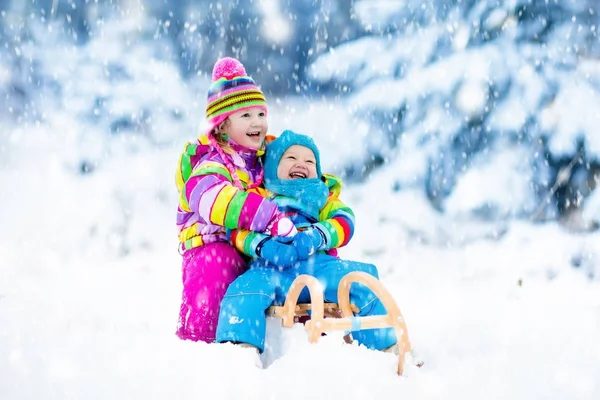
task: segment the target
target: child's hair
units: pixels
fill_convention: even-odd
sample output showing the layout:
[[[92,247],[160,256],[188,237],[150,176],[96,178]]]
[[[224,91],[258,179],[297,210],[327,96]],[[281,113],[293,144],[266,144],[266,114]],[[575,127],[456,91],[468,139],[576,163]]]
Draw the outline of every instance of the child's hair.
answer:
[[[233,155],[234,151],[226,137],[225,132],[224,134],[223,129],[231,123],[228,117],[216,127],[208,135],[214,137],[215,141],[215,144],[219,146],[223,151],[225,153],[229,155]]]
[[[228,124],[229,120],[227,119],[218,126],[212,129],[207,136],[212,145],[219,154],[225,166],[229,172],[233,181],[234,186],[240,190],[244,190],[244,187],[240,180],[234,167],[226,155],[233,155],[235,151],[227,139],[225,133],[221,132],[224,124]],[[255,182],[247,186],[245,190],[250,189],[260,186],[263,182],[264,171],[262,167]]]

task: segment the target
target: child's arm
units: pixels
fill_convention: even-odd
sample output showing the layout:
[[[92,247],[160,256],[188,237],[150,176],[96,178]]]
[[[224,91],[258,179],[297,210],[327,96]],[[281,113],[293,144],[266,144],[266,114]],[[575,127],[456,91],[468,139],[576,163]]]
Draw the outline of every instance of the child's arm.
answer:
[[[252,258],[261,258],[268,261],[271,265],[285,268],[294,265],[298,259],[298,253],[294,247],[281,241],[283,239],[248,230],[236,229],[234,230],[228,230],[227,234],[230,242],[241,252]]]
[[[297,251],[299,259],[303,260],[307,258],[316,251],[321,250],[328,250],[341,247],[347,244],[353,235],[354,229],[354,212],[339,199],[336,194],[331,194],[325,206],[320,213],[320,221],[311,225],[307,228],[296,235],[293,239],[293,244]]]
[[[235,246],[237,250],[246,255],[253,258],[260,258],[260,244],[272,237],[266,234],[243,229],[235,229],[233,230],[228,230],[227,233],[229,241]]]
[[[199,164],[194,170],[187,181],[181,193],[180,204],[183,210],[197,212],[204,221],[231,229],[239,228],[262,232],[281,225],[277,223],[282,217],[278,211],[276,204],[264,198],[258,194],[237,189],[232,183],[232,179],[228,170],[221,163],[206,161]],[[275,230],[270,233],[285,236],[285,232]]]
[[[323,242],[321,246],[319,246],[319,250],[327,250],[344,246],[350,241],[354,233],[354,229],[355,217],[352,209],[340,200],[337,195],[331,195],[326,204],[322,209],[319,216],[320,222],[313,224],[312,227],[318,230],[322,236]]]

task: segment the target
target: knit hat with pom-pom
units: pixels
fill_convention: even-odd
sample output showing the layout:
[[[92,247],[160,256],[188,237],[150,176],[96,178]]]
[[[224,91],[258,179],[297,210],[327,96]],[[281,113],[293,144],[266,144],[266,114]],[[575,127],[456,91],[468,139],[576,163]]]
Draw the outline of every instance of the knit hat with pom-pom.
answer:
[[[208,132],[210,132],[221,123],[230,115],[241,110],[253,107],[260,107],[267,113],[267,106],[265,97],[252,78],[248,76],[242,63],[236,59],[227,57],[218,60],[214,66],[212,74],[212,83],[209,89],[208,94],[206,114],[206,118],[208,122]]]

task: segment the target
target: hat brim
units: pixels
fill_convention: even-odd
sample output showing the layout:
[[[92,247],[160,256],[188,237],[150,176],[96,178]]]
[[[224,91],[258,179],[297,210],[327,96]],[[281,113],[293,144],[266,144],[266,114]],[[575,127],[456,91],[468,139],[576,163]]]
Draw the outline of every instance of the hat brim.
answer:
[[[219,115],[208,121],[207,127],[205,132],[208,134],[212,133],[212,131],[228,118],[231,115],[235,113],[253,108],[260,108],[268,115],[267,107],[263,105],[250,105],[242,107],[236,109]]]

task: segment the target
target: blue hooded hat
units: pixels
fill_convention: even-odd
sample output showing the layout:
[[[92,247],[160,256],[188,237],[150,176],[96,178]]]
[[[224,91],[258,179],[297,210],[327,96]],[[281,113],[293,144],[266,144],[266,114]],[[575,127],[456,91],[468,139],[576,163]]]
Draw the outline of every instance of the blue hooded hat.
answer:
[[[313,139],[306,135],[296,133],[286,129],[278,138],[267,144],[264,163],[264,176],[265,188],[276,194],[298,199],[303,206],[313,210],[312,215],[316,210],[317,216],[319,210],[324,206],[328,198],[329,190],[322,177],[319,151]],[[316,166],[317,178],[295,179],[280,179],[276,176],[279,163],[284,153],[293,145],[299,145],[311,149],[315,156]]]
[[[319,151],[313,139],[306,135],[296,133],[290,130],[285,130],[282,134],[267,145],[264,164],[264,174],[265,182],[272,180],[277,180],[277,171],[279,163],[284,153],[293,145],[300,145],[311,149],[315,156],[317,172],[317,178],[321,179],[322,175],[321,171]]]

